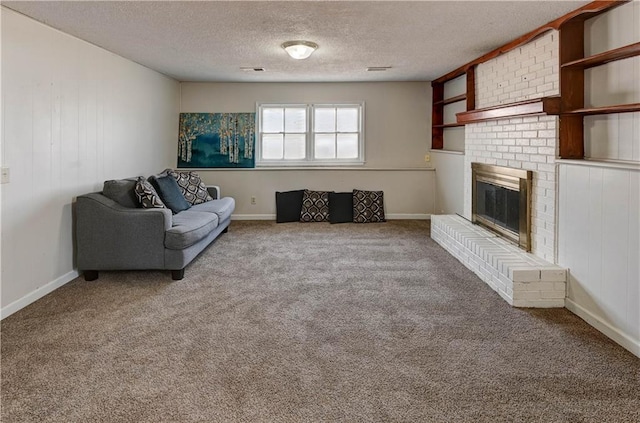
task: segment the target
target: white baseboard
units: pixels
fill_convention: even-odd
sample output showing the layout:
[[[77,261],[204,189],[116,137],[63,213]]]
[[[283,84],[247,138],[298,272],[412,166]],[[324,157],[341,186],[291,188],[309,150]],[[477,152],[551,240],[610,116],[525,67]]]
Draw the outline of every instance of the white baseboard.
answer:
[[[397,213],[395,214],[387,214],[386,218],[390,220],[431,220],[431,214],[407,214]],[[275,220],[277,215],[273,214],[234,214],[231,216],[231,220]]]
[[[33,291],[19,299],[4,307],[0,311],[0,319],[3,319],[18,311],[64,285],[79,276],[78,270],[74,270],[67,273],[39,288]]]
[[[428,214],[413,214],[397,213],[394,213],[390,214],[386,214],[385,218],[389,220],[430,220],[432,215]]]
[[[640,357],[640,340],[636,339],[617,328],[606,322],[569,298],[565,298],[565,307],[572,312],[584,320],[589,324],[635,355]]]
[[[232,220],[276,220],[276,215],[274,214],[232,214],[231,219]]]

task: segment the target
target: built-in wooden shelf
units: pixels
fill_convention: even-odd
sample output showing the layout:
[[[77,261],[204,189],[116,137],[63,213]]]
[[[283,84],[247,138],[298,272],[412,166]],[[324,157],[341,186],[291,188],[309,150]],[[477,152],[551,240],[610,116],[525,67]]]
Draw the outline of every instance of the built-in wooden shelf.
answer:
[[[433,94],[432,99],[432,150],[444,149],[444,129],[451,126],[444,124],[444,105],[464,100],[463,95],[444,99],[444,84],[466,73],[466,111],[457,114],[457,123],[461,125],[470,123],[515,117],[539,115],[562,115],[559,126],[559,156],[564,159],[584,159],[584,127],[583,116],[613,113],[640,112],[639,104],[631,104],[589,108],[584,106],[584,70],[589,68],[640,55],[640,43],[635,43],[584,58],[584,25],[585,21],[631,1],[629,0],[598,0],[589,3],[514,40],[432,81]],[[550,30],[559,30],[560,96],[556,96],[480,109],[475,109],[475,67],[530,42]]]
[[[552,96],[501,105],[480,109],[472,110],[456,114],[458,124],[466,124],[491,120],[501,119],[524,116],[547,114],[545,115],[556,115],[560,114],[560,96]]]
[[[467,97],[466,94],[462,94],[457,96],[438,101],[433,104],[440,105],[438,104],[445,105],[446,105],[466,100]]]
[[[593,115],[610,114],[619,113],[636,112],[640,111],[640,103],[633,103],[631,104],[625,104],[608,106],[598,107],[582,108],[564,112],[561,114],[575,115],[579,115],[583,116],[588,115]]]
[[[580,68],[585,69],[602,65],[613,61],[620,60],[640,55],[640,42],[629,45],[580,59],[568,62],[561,65],[562,68]]]
[[[464,126],[464,123],[449,123],[447,124],[433,125],[433,127],[438,128],[449,128],[460,127]]]

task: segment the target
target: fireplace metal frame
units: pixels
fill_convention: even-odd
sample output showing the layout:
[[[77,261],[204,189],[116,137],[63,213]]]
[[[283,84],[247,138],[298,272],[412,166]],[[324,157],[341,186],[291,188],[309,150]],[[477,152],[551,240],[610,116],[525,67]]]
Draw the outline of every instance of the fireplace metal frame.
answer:
[[[472,171],[472,222],[483,226],[495,232],[513,242],[521,248],[528,252],[531,252],[531,206],[532,180],[533,172],[528,170],[476,163],[471,163]],[[476,186],[477,182],[483,182],[519,192],[519,208],[520,212],[519,217],[519,231],[515,232],[494,223],[476,214],[476,202],[477,190]]]

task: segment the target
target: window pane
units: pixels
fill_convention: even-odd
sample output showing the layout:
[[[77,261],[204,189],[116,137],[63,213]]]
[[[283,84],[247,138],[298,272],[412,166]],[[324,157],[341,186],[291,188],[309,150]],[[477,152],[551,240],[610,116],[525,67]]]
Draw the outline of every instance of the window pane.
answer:
[[[354,159],[358,158],[358,134],[337,134],[337,158],[344,159]]]
[[[337,108],[337,132],[358,132],[358,108]]]
[[[283,159],[283,135],[279,134],[263,134],[262,139],[262,157],[265,159]]]
[[[302,133],[306,132],[306,108],[286,108],[285,111],[285,132],[293,132]]]
[[[335,134],[317,134],[315,137],[315,159],[335,159]]]
[[[286,134],[284,140],[284,159],[305,159],[305,134]]]
[[[284,126],[283,127],[284,117],[284,108],[262,108],[262,132],[269,132],[274,133],[283,132]]]
[[[335,128],[336,114],[335,108],[315,108],[314,122],[315,132],[335,132]]]

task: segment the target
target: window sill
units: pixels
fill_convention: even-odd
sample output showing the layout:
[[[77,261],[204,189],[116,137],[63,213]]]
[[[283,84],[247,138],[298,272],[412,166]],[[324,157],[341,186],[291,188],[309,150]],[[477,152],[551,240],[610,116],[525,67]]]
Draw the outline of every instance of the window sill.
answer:
[[[266,166],[261,167],[249,168],[184,168],[184,170],[207,171],[248,171],[252,172],[257,171],[434,171],[434,167],[361,167],[363,166],[355,167],[344,166],[332,167],[325,166],[321,167],[311,167],[307,166],[301,167],[285,166],[287,167]],[[183,170],[181,167],[179,170]]]

